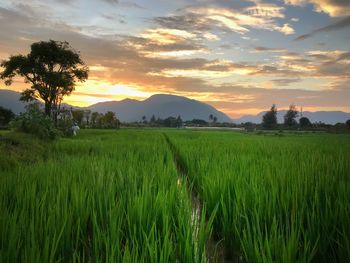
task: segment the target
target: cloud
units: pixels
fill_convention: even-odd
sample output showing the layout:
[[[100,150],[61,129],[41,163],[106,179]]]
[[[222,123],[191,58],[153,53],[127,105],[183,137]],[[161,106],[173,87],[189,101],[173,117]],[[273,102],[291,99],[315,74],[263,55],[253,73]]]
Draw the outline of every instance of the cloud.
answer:
[[[119,3],[119,0],[103,0],[103,1],[111,4],[115,4]]]
[[[271,80],[275,85],[280,86],[287,86],[291,84],[296,82],[300,82],[302,80],[299,78],[292,78],[288,79],[288,78],[286,79],[275,79]]]
[[[164,17],[156,17],[154,18],[154,22],[162,27],[166,28],[182,30],[187,30],[191,29],[195,31],[206,31],[211,29],[211,26],[206,19],[202,18],[200,15],[196,15],[194,14],[191,16],[187,14],[182,14],[184,15],[176,15]]]
[[[139,53],[149,57],[157,57],[161,56],[165,57],[170,56],[176,56],[176,57],[192,55],[196,53],[200,53],[207,52],[207,48],[202,44],[202,38],[214,38],[215,35],[207,35],[205,34],[199,35],[182,30],[175,29],[159,28],[154,29],[149,29],[142,33],[140,37],[128,36],[122,36],[122,41],[127,45],[134,47]]]
[[[315,30],[310,33],[306,34],[300,36],[295,39],[297,41],[304,40],[313,36],[320,33],[325,32],[329,32],[339,30],[350,26],[350,16],[347,17],[337,22],[321,28]]]
[[[295,33],[294,29],[289,25],[291,24],[285,23],[282,27],[278,27],[278,25],[275,29],[285,34],[286,35],[290,35]]]
[[[221,27],[240,34],[244,34],[250,31],[250,28],[270,30],[271,31],[277,31],[288,34],[294,32],[290,25],[286,24],[282,26],[277,25],[274,19],[284,17],[283,10],[285,9],[274,5],[270,4],[271,5],[257,5],[240,10],[236,10],[227,8],[217,7],[190,7],[185,10],[190,14],[193,14],[201,17],[203,22],[204,20],[208,24],[214,25],[217,27]]]
[[[346,0],[284,0],[285,4],[296,5],[301,6],[307,4],[313,4],[315,7],[316,11],[320,12],[324,12],[330,15],[331,16],[349,16],[350,14],[350,1]]]
[[[260,46],[258,46],[254,48],[253,51],[254,52],[269,52],[276,53],[287,52],[287,50],[286,49],[276,48],[272,48]]]
[[[279,25],[275,19],[284,18],[284,7],[278,6],[274,4],[268,4],[255,1],[250,6],[238,9],[217,6],[205,6],[201,5],[191,6],[178,10],[178,13],[167,17],[156,17],[153,21],[163,27],[181,30],[186,30],[206,32],[213,30],[220,30],[226,32],[234,32],[242,35],[247,33],[252,29],[262,29],[272,31],[277,31],[287,35],[294,33],[294,30],[290,24]]]
[[[244,9],[245,12],[250,15],[258,17],[278,18],[283,18],[285,17],[284,12],[285,8],[277,5],[268,3],[264,3],[256,1],[254,6],[248,7]]]
[[[272,58],[270,62],[259,61],[260,53],[255,60],[239,61],[227,59],[216,59],[210,45],[224,48],[226,43],[230,43],[230,48],[234,45],[220,29],[227,33],[233,31],[219,20],[213,20],[213,16],[226,17],[230,22],[236,21],[237,26],[250,30],[257,27],[276,31],[276,19],[284,9],[279,9],[268,16],[260,9],[250,16],[245,8],[241,10],[206,8],[200,10],[196,7],[196,14],[189,9],[173,16],[156,18],[152,28],[138,31],[138,35],[109,35],[105,37],[84,34],[84,28],[56,22],[15,9],[0,8],[0,60],[11,54],[28,52],[29,45],[35,41],[52,39],[59,40],[66,40],[82,54],[84,60],[90,67],[89,86],[78,87],[77,96],[94,96],[110,86],[124,86],[133,87],[143,94],[166,92],[198,98],[207,101],[229,112],[236,112],[247,109],[264,109],[274,102],[287,105],[293,102],[322,107],[348,105],[349,91],[349,81],[343,82],[350,73],[350,52],[345,50],[322,51],[316,50],[302,53],[290,52],[286,49],[261,46],[253,47],[253,52],[268,52]],[[308,91],[298,88],[308,79],[321,79],[324,85],[322,90]],[[256,26],[252,21],[261,21],[266,24]],[[116,96],[120,90],[112,89]],[[220,36],[222,42],[216,42]],[[271,86],[265,86],[269,81]],[[94,85],[101,82],[101,86]],[[70,99],[74,100],[74,95]],[[332,89],[336,90],[333,94]]]

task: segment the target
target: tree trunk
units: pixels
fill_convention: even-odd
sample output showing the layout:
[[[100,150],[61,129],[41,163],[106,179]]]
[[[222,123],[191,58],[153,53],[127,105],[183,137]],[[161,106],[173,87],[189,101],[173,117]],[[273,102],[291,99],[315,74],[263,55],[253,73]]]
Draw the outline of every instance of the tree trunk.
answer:
[[[45,114],[51,118],[51,115],[52,105],[49,101],[45,101]]]

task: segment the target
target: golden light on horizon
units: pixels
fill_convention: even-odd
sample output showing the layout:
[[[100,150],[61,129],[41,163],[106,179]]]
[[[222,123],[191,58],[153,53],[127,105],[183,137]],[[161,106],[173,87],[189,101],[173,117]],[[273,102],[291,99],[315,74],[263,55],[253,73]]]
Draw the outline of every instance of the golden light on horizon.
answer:
[[[78,85],[73,93],[69,96],[65,98],[64,102],[76,106],[84,107],[100,102],[109,101],[122,100],[126,98],[135,99],[144,99],[154,94],[155,93],[149,92],[145,92],[143,87],[138,86],[129,84],[114,84],[107,81],[93,80],[89,80],[84,83]],[[98,93],[95,92],[98,91]]]

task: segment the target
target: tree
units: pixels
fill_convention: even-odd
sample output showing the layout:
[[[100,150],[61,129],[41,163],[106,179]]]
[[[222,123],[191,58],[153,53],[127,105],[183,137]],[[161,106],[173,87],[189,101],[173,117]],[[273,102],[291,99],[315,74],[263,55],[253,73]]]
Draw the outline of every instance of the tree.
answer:
[[[214,117],[213,114],[210,114],[209,117],[209,122],[212,122]]]
[[[77,123],[80,127],[83,123],[84,115],[84,111],[82,110],[72,110],[72,116],[75,122],[77,122]]]
[[[152,124],[156,123],[156,120],[155,115],[152,115],[151,119],[150,120],[151,125]]]
[[[115,113],[111,111],[108,111],[102,118],[102,127],[105,128],[119,128],[120,124],[119,120],[116,117]]]
[[[216,123],[217,121],[217,117],[215,115],[213,118],[213,123]]]
[[[296,106],[293,104],[291,104],[289,108],[289,109],[284,116],[284,124],[289,127],[292,127],[297,125],[296,117],[298,116],[298,111],[296,110]]]
[[[6,108],[0,106],[0,126],[4,126],[8,125],[9,122],[13,119],[14,119],[15,115],[10,109],[6,109]]]
[[[208,124],[205,120],[199,119],[194,119],[188,123],[198,126],[207,126]]]
[[[310,120],[306,117],[302,117],[301,119],[300,117],[299,123],[301,128],[303,128],[311,126],[311,124]]]
[[[102,114],[101,114],[97,112],[93,112],[91,115],[91,123],[92,127],[97,127],[98,125],[99,119],[100,119]]]
[[[271,111],[266,112],[263,116],[262,120],[262,124],[264,128],[269,129],[275,128],[277,125],[277,109],[275,104],[273,104],[270,110]]]
[[[30,83],[31,87],[22,92],[21,100],[26,101],[31,101],[39,99],[43,100],[45,104],[45,114],[56,120],[60,105],[64,96],[69,95],[74,89],[77,82],[84,82],[88,77],[88,70],[81,58],[79,52],[72,49],[68,42],[50,40],[46,42],[42,41],[31,44],[31,52],[26,55],[16,55],[12,56],[7,60],[2,61],[1,66],[5,69],[0,74],[0,78],[5,80],[5,85],[11,85],[14,77],[17,76],[23,77],[26,83]]]
[[[350,129],[350,119],[346,121],[346,126],[347,124],[348,129]]]
[[[145,125],[147,122],[147,120],[145,115],[143,116],[142,117],[142,121]]]
[[[59,135],[59,131],[55,127],[52,119],[45,114],[40,108],[40,106],[38,102],[29,104],[25,107],[26,111],[22,113],[11,122],[11,125],[15,130],[35,135],[42,139],[55,139]]]
[[[177,127],[177,118],[171,116],[167,118],[164,120],[164,125],[167,127]]]
[[[86,122],[86,126],[89,126],[90,124],[90,122],[91,110],[84,110],[84,118]]]
[[[176,120],[176,126],[179,128],[183,126],[183,122],[181,116],[179,115]]]

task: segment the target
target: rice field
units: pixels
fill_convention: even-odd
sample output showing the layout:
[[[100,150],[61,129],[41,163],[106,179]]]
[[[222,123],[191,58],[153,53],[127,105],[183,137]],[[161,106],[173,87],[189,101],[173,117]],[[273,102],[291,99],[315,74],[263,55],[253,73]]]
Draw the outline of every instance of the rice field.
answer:
[[[25,163],[17,165],[12,169],[0,170],[0,262],[350,262],[350,135],[311,134],[261,135],[224,131],[198,131],[165,129],[153,130],[129,130],[113,131],[95,130],[83,130],[74,139],[62,139],[51,145],[45,157],[31,164]],[[2,147],[0,155],[7,154]]]

